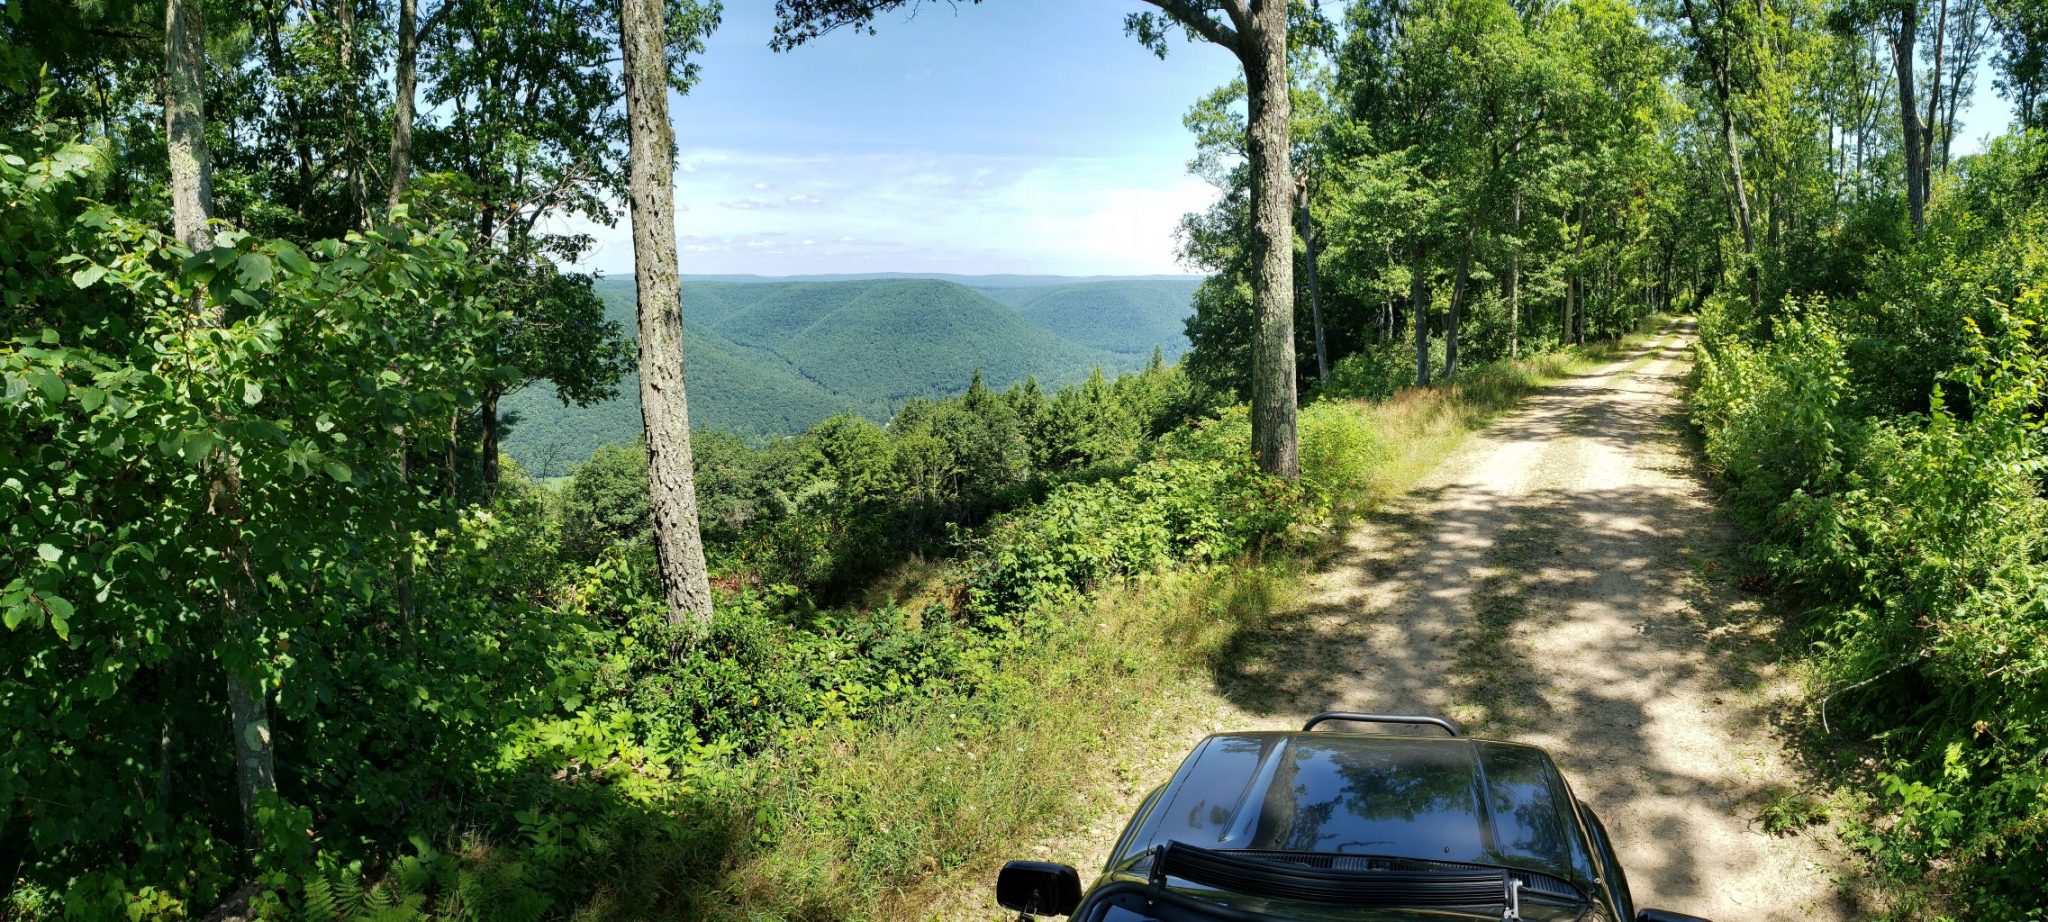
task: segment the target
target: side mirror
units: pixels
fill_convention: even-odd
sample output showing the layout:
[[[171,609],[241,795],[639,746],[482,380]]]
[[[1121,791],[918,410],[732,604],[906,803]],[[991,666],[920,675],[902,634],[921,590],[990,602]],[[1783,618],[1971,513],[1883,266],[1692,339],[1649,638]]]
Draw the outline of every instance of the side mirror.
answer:
[[[1643,909],[1637,915],[1636,922],[1710,922],[1704,918],[1670,911],[1655,909]]]
[[[1082,898],[1081,881],[1075,869],[1063,864],[1027,861],[1010,861],[1001,869],[996,886],[996,901],[1004,908],[1026,914],[1068,916],[1077,908]]]

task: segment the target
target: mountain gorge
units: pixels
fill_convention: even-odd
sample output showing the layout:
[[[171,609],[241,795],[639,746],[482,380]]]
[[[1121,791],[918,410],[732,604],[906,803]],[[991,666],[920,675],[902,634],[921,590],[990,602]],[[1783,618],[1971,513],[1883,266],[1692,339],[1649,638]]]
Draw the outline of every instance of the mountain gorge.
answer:
[[[790,434],[849,409],[881,423],[909,399],[961,393],[978,370],[993,388],[1035,377],[1048,388],[1079,380],[1098,367],[1109,373],[1142,367],[1156,347],[1171,361],[1187,349],[1183,328],[1199,278],[1077,279],[1045,276],[921,277],[894,275],[813,279],[693,278],[684,281],[683,299],[692,424],[729,431],[755,440]],[[504,450],[536,476],[559,476],[602,444],[631,441],[640,431],[637,378],[627,375],[612,398],[588,407],[564,406],[546,382],[508,396],[503,405],[509,425]],[[631,333],[635,326],[635,294],[631,277],[602,279],[596,286],[609,318]]]

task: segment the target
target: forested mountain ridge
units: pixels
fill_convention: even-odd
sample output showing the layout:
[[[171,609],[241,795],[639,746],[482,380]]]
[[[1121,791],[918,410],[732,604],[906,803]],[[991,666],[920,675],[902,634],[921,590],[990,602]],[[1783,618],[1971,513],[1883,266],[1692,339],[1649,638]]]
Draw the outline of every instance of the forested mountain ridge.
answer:
[[[1063,280],[1050,277],[1000,276],[940,278],[881,273],[875,277],[816,280],[693,278],[683,281],[686,348],[693,426],[727,431],[753,439],[793,434],[844,410],[884,423],[907,399],[958,394],[977,371],[991,386],[1004,387],[1035,376],[1048,389],[1083,379],[1097,366],[1110,374],[1142,368],[1156,349],[1175,359],[1185,348],[1184,324],[1197,281],[1178,279]],[[628,372],[614,397],[586,406],[564,406],[546,381],[505,397],[502,410],[510,417],[504,451],[537,476],[559,475],[603,444],[632,441],[640,428],[637,378]],[[629,327],[635,314],[631,279],[605,278],[593,285],[609,320]]]
[[[1033,286],[988,284],[977,286],[982,293],[1016,311],[1021,316],[1069,340],[1088,347],[1131,356],[1146,356],[1158,347],[1168,361],[1177,361],[1187,349],[1185,326],[1200,279],[1178,281],[1122,280]]]

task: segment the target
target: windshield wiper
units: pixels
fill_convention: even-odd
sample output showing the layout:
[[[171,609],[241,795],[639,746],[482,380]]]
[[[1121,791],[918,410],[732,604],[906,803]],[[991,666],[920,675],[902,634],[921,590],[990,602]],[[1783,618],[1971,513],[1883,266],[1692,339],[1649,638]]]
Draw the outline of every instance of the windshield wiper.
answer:
[[[1394,871],[1440,872],[1482,872],[1498,883],[1503,871],[1522,884],[1526,896],[1543,901],[1573,905],[1583,904],[1588,900],[1584,892],[1577,884],[1550,874],[1517,867],[1384,855],[1276,850],[1232,850],[1227,855],[1241,859],[1295,865],[1356,875]]]
[[[1296,863],[1244,857],[1178,842],[1168,842],[1158,848],[1151,871],[1155,880],[1171,878],[1241,894],[1309,902],[1444,907],[1499,903],[1503,893],[1505,871],[1478,867],[1433,869],[1356,871],[1315,868]]]

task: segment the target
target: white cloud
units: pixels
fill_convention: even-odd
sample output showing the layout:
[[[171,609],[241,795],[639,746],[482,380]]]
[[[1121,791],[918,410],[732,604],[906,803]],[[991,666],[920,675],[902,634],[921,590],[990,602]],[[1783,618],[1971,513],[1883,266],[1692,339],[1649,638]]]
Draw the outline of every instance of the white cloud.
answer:
[[[772,275],[872,271],[991,273],[1142,274],[1187,272],[1178,262],[1175,234],[1182,216],[1214,203],[1216,190],[1188,176],[1179,157],[1018,157],[927,154],[913,151],[849,154],[776,155],[750,151],[698,149],[686,161],[700,168],[679,180],[678,201],[718,204],[680,217],[685,273],[751,272]],[[631,270],[630,226],[623,219],[616,228],[575,227],[598,241],[584,265],[617,274]],[[769,197],[759,192],[778,188],[806,191]]]
[[[691,174],[698,172],[698,167],[693,163],[686,161],[680,161],[678,164],[678,171],[685,174]]]

